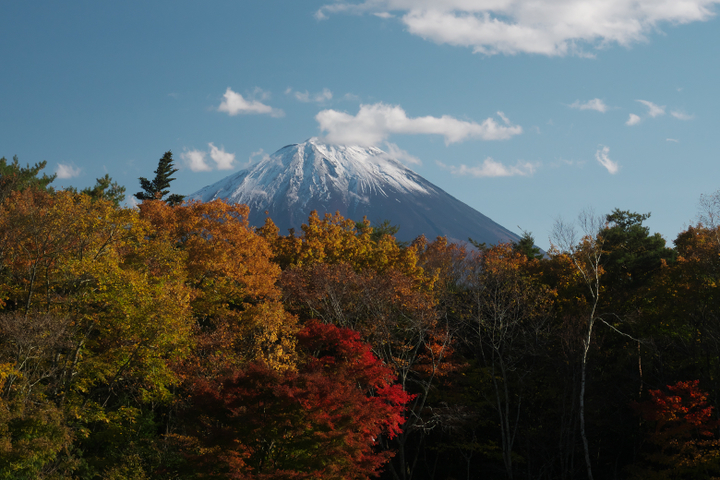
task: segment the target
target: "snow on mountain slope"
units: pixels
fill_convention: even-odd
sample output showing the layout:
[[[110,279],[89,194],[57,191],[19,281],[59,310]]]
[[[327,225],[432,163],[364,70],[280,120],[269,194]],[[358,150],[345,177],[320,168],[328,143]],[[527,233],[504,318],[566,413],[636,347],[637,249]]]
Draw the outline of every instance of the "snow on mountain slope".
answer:
[[[298,230],[314,209],[320,214],[339,212],[345,217],[360,221],[365,215],[373,222],[381,222],[386,219],[399,226],[398,239],[411,240],[422,233],[431,239],[437,236],[446,236],[452,241],[467,241],[468,237],[481,242],[492,243],[518,240],[518,236],[443,191],[409,169],[379,148],[371,147],[328,145],[314,138],[303,143],[286,146],[249,169],[231,175],[188,196],[205,202],[220,198],[230,202],[247,204],[251,210],[249,222],[257,227],[264,223],[267,212],[282,232],[290,228]]]

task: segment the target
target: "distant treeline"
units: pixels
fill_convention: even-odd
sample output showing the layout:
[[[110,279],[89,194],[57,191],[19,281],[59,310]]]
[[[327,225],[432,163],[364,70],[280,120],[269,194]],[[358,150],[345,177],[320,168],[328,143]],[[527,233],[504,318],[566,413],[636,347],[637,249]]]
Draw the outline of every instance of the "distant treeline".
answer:
[[[444,238],[418,238],[409,245],[394,241],[394,226],[313,213],[299,232],[282,236],[270,218],[262,228],[249,227],[247,206],[188,202],[168,191],[174,170],[170,151],[161,159],[153,181],[142,178],[138,208],[122,207],[125,189],[106,176],[86,190],[53,190],[41,164],[30,167],[0,159],[0,478],[17,479],[394,479],[705,479],[720,477],[720,225],[720,195],[703,197],[702,222],[679,234],[672,248],[643,224],[650,215],[618,210],[599,217],[585,212],[575,222],[555,224],[552,249],[543,256],[528,233],[515,245],[448,244]]]

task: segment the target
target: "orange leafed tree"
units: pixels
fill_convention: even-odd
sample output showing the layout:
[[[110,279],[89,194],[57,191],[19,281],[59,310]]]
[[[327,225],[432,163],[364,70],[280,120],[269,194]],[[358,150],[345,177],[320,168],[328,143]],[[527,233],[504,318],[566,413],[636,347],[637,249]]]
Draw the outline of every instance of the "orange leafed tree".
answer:
[[[275,282],[281,270],[271,259],[271,249],[267,242],[250,228],[247,221],[249,207],[242,205],[232,205],[219,201],[204,203],[193,202],[174,207],[160,201],[145,201],[140,206],[141,216],[155,226],[156,234],[169,238],[184,255],[187,275],[187,284],[191,289],[191,306],[198,325],[198,346],[196,360],[204,358],[204,365],[212,370],[226,362],[235,363],[259,358],[275,368],[285,368],[293,364],[294,318],[286,313],[280,301],[281,296]]]

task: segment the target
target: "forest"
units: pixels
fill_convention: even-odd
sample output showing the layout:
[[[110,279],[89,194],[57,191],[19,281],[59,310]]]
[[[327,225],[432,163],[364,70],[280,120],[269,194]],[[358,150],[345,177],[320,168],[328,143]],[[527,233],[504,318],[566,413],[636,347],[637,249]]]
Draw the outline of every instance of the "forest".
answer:
[[[169,153],[160,161],[153,181],[141,177],[137,208],[124,207],[125,190],[107,175],[85,190],[51,188],[54,177],[42,173],[45,163],[24,167],[17,160],[0,159],[0,478],[15,479],[440,479],[720,479],[720,194],[701,196],[699,221],[677,235],[672,247],[643,224],[650,215],[617,209],[604,215],[581,213],[576,221],[554,224],[551,251],[541,252],[528,232],[517,243],[460,245],[421,237],[406,245],[395,240],[396,225],[313,213],[299,231],[282,234],[269,218],[259,229],[248,225],[246,205],[186,202],[168,189],[175,170]]]

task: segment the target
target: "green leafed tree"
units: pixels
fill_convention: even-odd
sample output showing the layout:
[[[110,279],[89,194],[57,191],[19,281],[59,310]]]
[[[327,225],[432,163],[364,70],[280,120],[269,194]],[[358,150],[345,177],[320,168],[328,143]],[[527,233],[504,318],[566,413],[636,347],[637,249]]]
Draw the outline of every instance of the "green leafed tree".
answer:
[[[156,174],[155,178],[151,181],[144,177],[140,177],[139,179],[142,190],[134,195],[140,201],[157,199],[166,201],[169,205],[173,206],[182,203],[184,196],[176,194],[170,194],[169,189],[170,183],[176,179],[171,177],[178,170],[174,165],[171,151],[167,151],[159,161],[158,166],[154,173]]]

